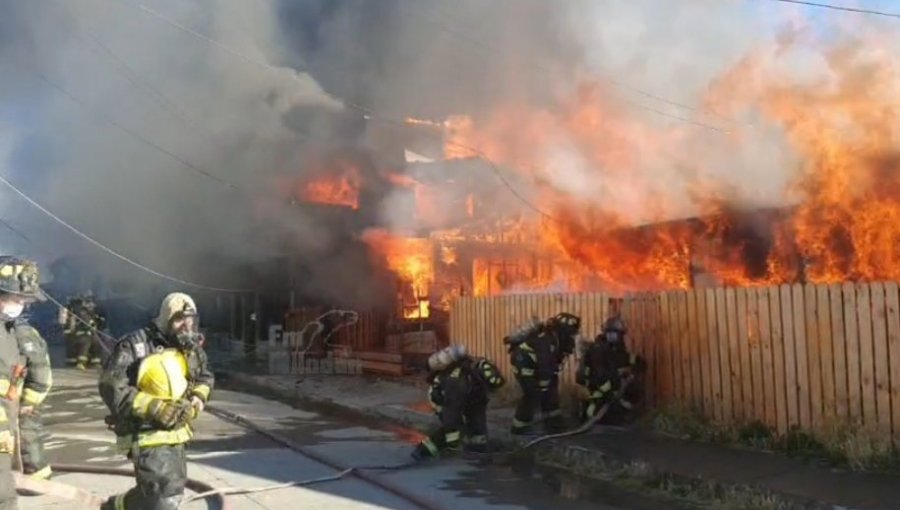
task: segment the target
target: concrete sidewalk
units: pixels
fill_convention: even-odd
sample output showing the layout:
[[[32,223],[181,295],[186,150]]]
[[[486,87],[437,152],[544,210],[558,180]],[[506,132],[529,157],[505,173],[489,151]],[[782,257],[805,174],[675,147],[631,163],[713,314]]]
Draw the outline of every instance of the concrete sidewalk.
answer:
[[[686,441],[631,431],[602,429],[586,435],[550,441],[539,446],[542,452],[549,452],[582,466],[589,465],[601,470],[613,470],[643,462],[654,473],[685,480],[705,479],[729,486],[746,486],[794,502],[828,508],[871,510],[900,510],[900,476],[883,474],[848,472],[815,465],[805,461],[769,453]],[[424,385],[349,376],[306,376],[301,380],[288,376],[270,376],[230,372],[221,376],[233,387],[260,392],[338,413],[352,413],[385,419],[419,429],[434,426],[436,420],[426,404]],[[522,440],[507,433],[512,413],[512,409],[491,409],[489,413],[491,439],[508,445],[521,444]]]

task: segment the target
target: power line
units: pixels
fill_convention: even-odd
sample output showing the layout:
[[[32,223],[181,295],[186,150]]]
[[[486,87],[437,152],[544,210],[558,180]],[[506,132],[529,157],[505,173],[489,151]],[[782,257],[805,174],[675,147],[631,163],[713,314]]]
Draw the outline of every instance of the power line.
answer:
[[[809,6],[834,10],[848,12],[873,15],[900,19],[900,13],[895,13],[850,7],[833,5],[815,2],[800,0],[769,0],[771,1]]]
[[[17,194],[30,204],[57,222],[104,251],[124,261],[149,273],[164,279],[183,285],[209,291],[241,293],[244,292],[252,292],[256,289],[245,289],[212,287],[199,284],[173,277],[155,270],[137,262],[115,251],[89,236],[56,215],[34,200],[11,183],[4,177],[0,174],[0,182]]]
[[[231,48],[227,45],[209,36],[184,25],[144,5],[140,5],[138,9],[180,30],[206,42],[223,51],[240,59],[270,71],[281,73],[282,69],[261,61]],[[510,192],[524,204],[542,216],[555,221],[560,221],[525,198],[509,181],[497,165],[482,150],[451,141],[447,143],[470,151],[485,160],[497,176]],[[379,115],[371,109],[343,99],[323,90],[324,94],[345,107],[363,114],[364,119],[408,127],[405,121]]]
[[[738,122],[711,111],[675,101],[625,83],[606,74],[605,79],[614,86],[672,106],[713,116],[732,123]],[[621,97],[620,100],[634,107],[700,127],[728,134],[730,131],[709,124],[666,112],[636,101]],[[450,26],[434,19],[424,18],[436,25],[444,31],[480,48],[499,54],[498,48],[476,38],[458,28]],[[539,61],[528,59],[528,63],[545,72],[554,72]],[[435,14],[439,17],[446,20],[446,16]]]
[[[136,131],[123,125],[104,113],[92,108],[82,100],[70,92],[65,88],[51,80],[42,73],[38,73],[37,77],[49,86],[89,113],[132,137],[158,152],[163,154],[186,168],[198,173],[223,185],[234,190],[241,190],[238,186],[199,167],[152,141],[146,138]]]
[[[0,223],[10,231],[15,234],[27,243],[31,244],[31,240],[23,233],[21,231],[14,227],[4,219],[0,218]]]

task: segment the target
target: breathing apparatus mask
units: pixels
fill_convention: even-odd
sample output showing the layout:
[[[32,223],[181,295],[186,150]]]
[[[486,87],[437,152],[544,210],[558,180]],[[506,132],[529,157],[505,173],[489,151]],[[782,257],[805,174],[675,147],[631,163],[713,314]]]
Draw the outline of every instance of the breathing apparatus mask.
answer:
[[[609,318],[604,325],[603,332],[603,339],[608,343],[614,346],[619,346],[624,344],[624,339],[627,329],[623,321],[618,317]]]
[[[19,318],[24,311],[25,305],[24,300],[6,300],[0,307],[0,316],[5,320],[9,321]]]
[[[202,337],[199,328],[199,318],[195,310],[187,308],[177,313],[170,319],[168,337],[175,347],[183,351],[190,351],[195,349],[200,346]]]

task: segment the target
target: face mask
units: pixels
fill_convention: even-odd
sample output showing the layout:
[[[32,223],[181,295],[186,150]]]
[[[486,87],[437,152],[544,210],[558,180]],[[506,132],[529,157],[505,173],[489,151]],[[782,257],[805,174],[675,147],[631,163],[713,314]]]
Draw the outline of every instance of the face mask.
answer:
[[[181,325],[181,327],[171,333],[170,335],[174,341],[176,347],[186,351],[195,349],[199,346],[201,338],[197,324],[197,319],[193,320]]]
[[[24,310],[24,303],[18,302],[7,302],[0,307],[0,312],[6,319],[11,320],[18,318],[22,314]]]

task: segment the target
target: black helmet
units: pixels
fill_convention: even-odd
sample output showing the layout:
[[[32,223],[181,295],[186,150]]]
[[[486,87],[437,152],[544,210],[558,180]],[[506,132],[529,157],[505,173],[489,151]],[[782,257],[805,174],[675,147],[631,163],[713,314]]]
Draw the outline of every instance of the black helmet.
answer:
[[[605,321],[602,332],[602,336],[607,342],[616,343],[622,342],[627,331],[627,329],[624,323],[620,317],[616,316],[617,317],[611,317]]]
[[[622,334],[626,334],[627,330],[624,321],[620,317],[616,316],[617,317],[611,317],[606,320],[603,327],[603,332],[610,331],[616,331]]]
[[[570,335],[574,335],[579,332],[581,324],[581,318],[570,313],[563,312],[558,314],[552,318],[550,322],[555,326],[557,326],[563,332]]]
[[[13,294],[41,301],[46,301],[46,297],[39,286],[40,277],[38,268],[35,262],[11,256],[0,256],[0,292],[9,294]]]

